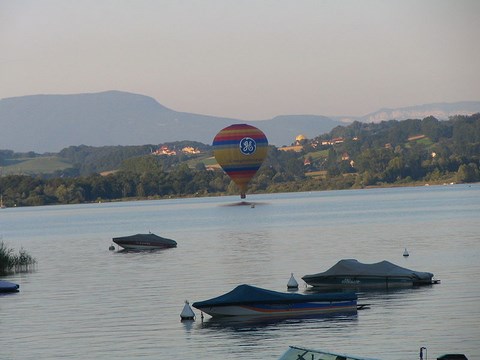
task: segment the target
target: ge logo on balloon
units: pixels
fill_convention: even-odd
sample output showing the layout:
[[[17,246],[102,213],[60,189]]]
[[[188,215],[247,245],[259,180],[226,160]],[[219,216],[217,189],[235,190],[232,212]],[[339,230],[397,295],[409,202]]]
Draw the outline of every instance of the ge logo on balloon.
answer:
[[[256,144],[255,140],[249,137],[244,137],[246,138],[241,139],[239,145],[241,153],[245,155],[250,155],[256,152]]]

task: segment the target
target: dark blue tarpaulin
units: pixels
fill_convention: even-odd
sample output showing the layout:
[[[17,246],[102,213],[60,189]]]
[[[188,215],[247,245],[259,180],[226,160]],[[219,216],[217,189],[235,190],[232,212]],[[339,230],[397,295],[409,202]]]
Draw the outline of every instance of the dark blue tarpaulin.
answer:
[[[268,290],[244,284],[238,286],[231,291],[223,295],[207,300],[193,303],[192,305],[197,308],[213,306],[219,306],[236,305],[254,303],[258,304],[263,303],[295,303],[321,301],[346,301],[357,300],[357,295],[353,292],[326,293],[305,295],[299,294],[285,293]]]
[[[19,288],[19,285],[17,284],[6,281],[0,280],[0,292],[17,292]]]

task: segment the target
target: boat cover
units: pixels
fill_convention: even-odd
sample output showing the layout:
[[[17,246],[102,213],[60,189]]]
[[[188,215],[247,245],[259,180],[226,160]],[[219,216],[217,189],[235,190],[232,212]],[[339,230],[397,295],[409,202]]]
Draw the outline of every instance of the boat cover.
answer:
[[[387,261],[382,261],[377,263],[369,264],[362,263],[354,259],[343,259],[326,271],[324,272],[311,275],[305,275],[302,279],[307,282],[307,280],[319,277],[358,276],[385,277],[404,277],[409,278],[415,281],[428,281],[432,279],[433,274],[428,272],[420,272],[401,267]]]
[[[166,244],[164,245],[176,246],[177,242],[173,240],[166,238],[164,238],[152,233],[147,233],[149,234],[138,234],[127,236],[121,237],[117,237],[112,239],[114,242],[118,243],[119,240],[121,242],[126,241],[147,241],[153,243]]]
[[[231,291],[223,295],[207,300],[193,303],[192,305],[197,308],[201,308],[215,306],[240,305],[242,304],[263,303],[297,303],[319,301],[348,301],[357,300],[357,295],[353,292],[325,293],[313,294],[306,295],[290,293],[285,293],[268,290],[244,284],[238,286]]]
[[[17,284],[6,281],[0,280],[0,292],[17,292],[19,288],[19,285]]]

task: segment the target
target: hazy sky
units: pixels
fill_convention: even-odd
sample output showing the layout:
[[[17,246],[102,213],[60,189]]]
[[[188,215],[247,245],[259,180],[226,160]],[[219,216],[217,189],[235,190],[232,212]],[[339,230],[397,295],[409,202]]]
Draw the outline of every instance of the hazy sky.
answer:
[[[480,100],[480,0],[330,0],[150,0],[0,0],[0,98],[37,94],[65,94],[120,90],[148,95],[173,110],[251,120],[264,119],[283,114],[364,115],[384,107],[400,107],[435,102],[452,102],[466,100]]]

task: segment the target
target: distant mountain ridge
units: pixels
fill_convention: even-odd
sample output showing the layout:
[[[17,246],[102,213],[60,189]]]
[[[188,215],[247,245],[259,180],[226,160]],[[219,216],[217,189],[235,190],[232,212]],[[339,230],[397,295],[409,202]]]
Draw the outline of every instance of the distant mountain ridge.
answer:
[[[422,119],[432,115],[439,120],[448,120],[450,116],[459,115],[471,115],[480,112],[480,101],[462,101],[464,102],[446,103],[436,103],[412,106],[394,109],[385,108],[358,118],[359,121],[364,122],[377,122],[391,120]]]
[[[283,115],[266,120],[250,121],[182,112],[169,109],[148,96],[119,91],[105,91],[107,92],[66,95],[33,95],[10,98],[0,100],[0,149],[7,149],[19,152],[33,151],[38,153],[49,152],[58,152],[64,148],[75,145],[103,146],[161,144],[167,142],[189,140],[210,144],[218,131],[225,127],[234,123],[249,123],[259,128],[266,133],[269,143],[277,146],[290,145],[299,134],[312,138],[330,131],[336,126],[346,124],[339,118],[333,118],[317,115]],[[470,113],[480,112],[480,102],[473,102],[468,109],[477,109]],[[370,121],[360,118],[352,118],[351,120]],[[382,112],[388,114],[387,109]]]
[[[33,151],[38,153],[49,152],[58,152],[64,148],[74,145],[104,146],[111,145],[143,145],[188,140],[210,144],[218,131],[225,127],[234,123],[244,123],[244,120],[218,117],[175,111],[160,104],[154,99],[147,96],[118,91],[108,91],[99,93],[64,95],[34,95],[4,99],[0,100],[0,148],[22,152]],[[269,143],[279,146],[292,144],[299,133],[312,137],[328,131],[341,123],[322,116],[298,116],[292,115],[274,119],[250,122],[268,134]]]

